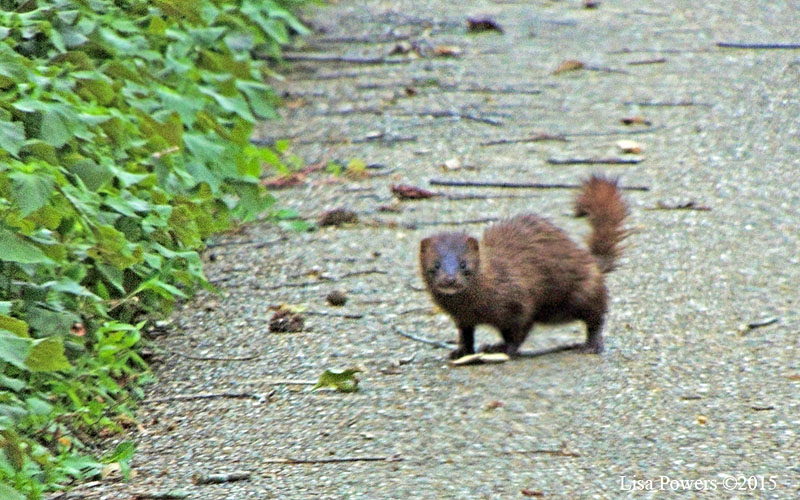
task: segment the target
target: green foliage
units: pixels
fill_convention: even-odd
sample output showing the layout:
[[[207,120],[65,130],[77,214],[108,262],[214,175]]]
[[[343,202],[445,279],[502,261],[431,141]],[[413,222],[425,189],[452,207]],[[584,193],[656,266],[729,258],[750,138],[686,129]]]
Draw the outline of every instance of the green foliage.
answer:
[[[314,390],[325,388],[329,388],[334,389],[340,392],[356,392],[358,389],[358,380],[354,375],[362,370],[355,368],[350,368],[345,370],[337,371],[327,370],[320,375],[316,385],[311,389]]]
[[[0,0],[0,498],[40,498],[43,492],[98,475],[104,466],[87,455],[85,440],[122,430],[117,416],[130,413],[131,399],[149,377],[146,364],[135,351],[144,323],[136,321],[144,314],[166,313],[176,300],[207,284],[198,252],[206,238],[272,208],[274,200],[258,182],[264,164],[287,169],[281,152],[250,145],[249,138],[257,120],[274,117],[278,97],[262,82],[270,70],[250,54],[277,56],[291,34],[307,31],[289,11],[301,2],[286,0],[200,0],[193,2],[126,0]],[[103,463],[115,462],[126,476],[133,445],[123,442]]]

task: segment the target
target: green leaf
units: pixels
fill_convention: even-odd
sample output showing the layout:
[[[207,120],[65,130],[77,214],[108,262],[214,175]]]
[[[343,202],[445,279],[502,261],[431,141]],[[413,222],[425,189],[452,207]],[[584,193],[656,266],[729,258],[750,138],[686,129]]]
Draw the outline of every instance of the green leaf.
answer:
[[[0,498],[7,500],[25,500],[25,496],[17,490],[5,484],[0,483]]]
[[[0,314],[0,329],[6,330],[20,337],[29,338],[29,324],[22,320],[4,314]]]
[[[274,119],[278,117],[275,108],[279,100],[270,87],[259,82],[245,81],[237,81],[236,87],[245,94],[254,113],[264,119]]]
[[[204,94],[213,98],[225,112],[234,113],[240,117],[250,122],[255,122],[256,118],[252,114],[247,102],[242,98],[238,96],[234,97],[228,97],[208,88],[201,88],[200,91]]]
[[[27,369],[26,361],[31,353],[32,345],[32,340],[27,338],[23,338],[6,330],[0,330],[0,361],[8,363],[21,369]]]
[[[27,385],[26,381],[15,378],[9,377],[0,373],[0,385],[15,392],[19,392],[23,390]]]
[[[43,115],[40,136],[42,140],[57,148],[61,147],[73,137],[72,125],[63,114],[55,110],[48,110]]]
[[[29,356],[26,361],[27,367],[34,372],[40,372],[64,370],[72,368],[64,353],[63,339],[52,337],[47,338],[35,340]]]
[[[354,392],[358,390],[358,380],[354,375],[362,370],[355,368],[351,368],[340,371],[335,371],[327,370],[321,374],[316,385],[311,389],[314,390],[325,388],[332,388],[340,392]]]
[[[16,157],[25,140],[25,133],[23,123],[15,121],[0,121],[0,149],[4,150],[13,156]]]
[[[44,416],[50,414],[53,410],[53,405],[52,405],[40,398],[36,397],[29,397],[25,399],[25,401],[30,413],[35,415]]]
[[[52,177],[38,174],[31,174],[17,171],[9,174],[13,188],[12,195],[23,217],[27,216],[45,205],[52,194],[54,182]]]
[[[7,230],[7,229],[0,227],[0,261],[4,261],[28,264],[53,264],[53,261],[44,254],[39,248],[32,244],[22,237]]]
[[[113,451],[102,459],[103,463],[111,463],[131,460],[135,452],[136,446],[133,441],[123,441],[117,445]]]

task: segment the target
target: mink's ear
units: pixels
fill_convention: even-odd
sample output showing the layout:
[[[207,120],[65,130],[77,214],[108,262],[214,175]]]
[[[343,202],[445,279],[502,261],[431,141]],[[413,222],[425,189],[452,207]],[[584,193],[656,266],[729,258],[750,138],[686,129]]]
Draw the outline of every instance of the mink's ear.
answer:
[[[471,236],[467,238],[467,247],[470,252],[478,253],[479,251],[479,243],[477,239]]]
[[[420,241],[420,255],[425,255],[429,253],[432,242],[432,237],[428,237]]]

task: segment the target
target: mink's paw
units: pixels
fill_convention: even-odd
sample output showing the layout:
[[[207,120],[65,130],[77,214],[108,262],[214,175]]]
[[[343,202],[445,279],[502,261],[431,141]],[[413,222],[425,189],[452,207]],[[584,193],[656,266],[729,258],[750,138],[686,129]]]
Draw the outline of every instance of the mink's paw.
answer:
[[[596,342],[587,342],[581,345],[576,348],[577,352],[587,354],[601,354],[604,350],[604,345],[602,341]]]
[[[455,360],[470,354],[474,354],[474,349],[463,346],[461,346],[456,349],[450,352],[449,357],[451,360]]]
[[[479,352],[492,353],[503,353],[509,355],[507,356],[513,357],[517,355],[518,347],[502,342],[502,343],[482,345]]]

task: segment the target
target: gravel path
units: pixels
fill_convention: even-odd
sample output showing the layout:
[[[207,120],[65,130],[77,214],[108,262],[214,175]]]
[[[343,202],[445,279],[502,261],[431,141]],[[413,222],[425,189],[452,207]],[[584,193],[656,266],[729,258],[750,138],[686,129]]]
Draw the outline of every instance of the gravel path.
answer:
[[[361,180],[315,171],[299,186],[277,192],[281,203],[310,218],[338,206],[357,211],[360,223],[308,233],[284,232],[269,224],[253,224],[208,250],[208,275],[224,295],[203,294],[178,310],[158,343],[162,362],[154,365],[160,382],[147,392],[150,399],[209,393],[250,394],[254,397],[142,403],[133,480],[84,490],[89,498],[130,498],[136,493],[181,489],[195,499],[381,499],[616,498],[797,498],[800,493],[800,315],[797,308],[800,277],[800,50],[719,48],[717,42],[800,43],[797,6],[791,2],[764,2],[738,10],[729,2],[601,2],[597,9],[584,9],[579,1],[399,2],[344,0],[308,13],[317,33],[294,53],[292,70],[287,72],[285,123],[267,123],[259,133],[261,139],[293,138],[293,151],[309,163],[363,161],[373,175]],[[648,186],[650,191],[626,191],[633,231],[619,269],[607,281],[612,298],[603,356],[563,353],[489,366],[450,368],[445,361],[447,351],[399,336],[394,329],[443,343],[455,339],[455,329],[445,316],[435,312],[417,274],[417,249],[421,237],[454,226],[479,235],[487,224],[470,222],[530,211],[546,215],[578,239],[588,232],[584,221],[570,218],[573,190],[430,187],[429,179],[575,184],[594,170],[621,176],[623,186]],[[320,392],[285,380],[314,381],[325,369],[361,367],[359,393]],[[275,335],[268,331],[271,307],[282,304],[305,307],[306,331]],[[615,144],[630,139],[641,146],[641,163],[617,165],[551,165],[549,159],[625,157]],[[581,324],[538,330],[523,349],[536,350],[582,339]],[[410,184],[454,196],[395,203],[391,184]],[[192,475],[250,471],[250,480],[209,485],[193,485]],[[504,32],[466,33],[468,15],[493,18]],[[324,298],[333,289],[345,289],[350,300],[341,308],[328,307]],[[552,74],[566,60],[581,60],[585,69]],[[763,489],[726,490],[748,479]],[[650,124],[623,125],[621,119],[640,116]],[[494,341],[496,333],[479,330],[478,342]],[[205,361],[186,356],[251,359]],[[288,458],[328,462],[275,463]],[[437,56],[436,52],[461,51],[460,57]],[[321,56],[349,61],[307,61]],[[685,205],[709,210],[668,210]]]

